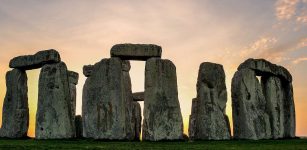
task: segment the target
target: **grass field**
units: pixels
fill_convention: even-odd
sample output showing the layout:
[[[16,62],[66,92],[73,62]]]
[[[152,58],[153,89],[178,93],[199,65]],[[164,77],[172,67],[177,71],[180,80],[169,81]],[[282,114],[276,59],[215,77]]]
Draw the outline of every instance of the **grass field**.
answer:
[[[62,149],[147,149],[195,149],[245,149],[252,150],[257,149],[261,150],[268,149],[307,149],[307,139],[280,140],[270,140],[250,141],[246,140],[238,141],[209,141],[187,142],[108,142],[88,140],[37,140],[29,139],[27,140],[0,140],[0,149]]]

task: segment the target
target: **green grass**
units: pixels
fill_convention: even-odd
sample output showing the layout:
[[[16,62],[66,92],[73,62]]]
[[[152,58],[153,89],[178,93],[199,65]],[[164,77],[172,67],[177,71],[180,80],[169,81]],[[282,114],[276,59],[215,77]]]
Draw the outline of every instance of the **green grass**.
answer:
[[[256,141],[244,140],[240,141],[236,140],[228,141],[208,141],[186,142],[108,142],[104,141],[84,140],[37,140],[29,139],[27,140],[0,140],[0,149],[62,149],[147,149],[195,149],[242,149],[247,149],[249,150],[258,149],[262,150],[267,149],[307,149],[307,139],[278,140],[264,140]]]

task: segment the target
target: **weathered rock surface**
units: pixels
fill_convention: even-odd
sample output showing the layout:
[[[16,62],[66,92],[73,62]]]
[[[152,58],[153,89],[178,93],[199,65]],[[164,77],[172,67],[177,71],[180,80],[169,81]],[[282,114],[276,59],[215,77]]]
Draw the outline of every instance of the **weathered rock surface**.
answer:
[[[11,69],[12,68],[16,68],[24,70],[28,70],[40,68],[44,65],[47,64],[53,63],[57,63],[61,61],[60,55],[59,54],[56,50],[50,49],[51,50],[46,50],[40,51],[37,53],[33,55],[29,55],[16,57],[11,60],[9,65]]]
[[[29,120],[28,98],[27,94],[28,90],[27,83],[27,76],[25,72],[17,69],[13,69],[12,71],[8,71],[6,75],[6,82],[7,90],[3,105],[2,120],[2,126],[0,130],[0,137],[9,138],[22,138],[27,136],[27,135]]]
[[[118,57],[124,60],[146,60],[150,58],[155,57],[161,58],[162,50],[162,49],[160,46],[151,44],[116,44],[118,45],[114,45],[111,49],[111,57]]]
[[[192,109],[192,114],[190,119],[191,121],[191,125],[189,131],[191,132],[190,136],[192,140],[223,140],[230,139],[231,134],[230,131],[230,126],[228,121],[228,117],[225,112],[227,99],[227,94],[225,80],[225,75],[224,70],[222,65],[206,62],[200,65],[198,77],[197,88],[197,98],[193,100]]]
[[[295,137],[295,111],[293,97],[292,78],[289,72],[284,68],[271,63],[262,59],[257,60],[249,59],[239,66],[238,70],[232,80],[232,104],[233,112],[234,134],[234,138],[239,139],[266,139],[291,138]],[[256,77],[260,78],[261,82]]]
[[[70,87],[70,99],[71,97],[70,101],[71,111],[72,116],[71,118],[73,123],[75,122],[76,108],[76,103],[77,95],[76,86],[78,83],[79,78],[79,74],[75,72],[71,71],[68,71],[69,89]]]
[[[144,94],[146,93],[142,92],[135,92],[137,93],[133,93],[133,100],[136,101],[144,101]]]
[[[36,133],[35,139],[56,139],[73,138],[75,135],[74,121],[73,123],[72,121],[71,98],[69,85],[68,72],[65,63],[61,62],[60,63],[44,65],[41,71],[39,81],[39,89],[38,104],[36,118],[36,128],[35,135]]]
[[[238,67],[238,70],[241,70],[246,68],[249,69],[254,70],[257,76],[276,76],[284,79],[288,81],[288,82],[292,82],[292,77],[288,70],[281,66],[279,66],[268,61],[264,59],[249,59],[244,62]]]
[[[83,91],[82,113],[83,125],[83,136],[86,138],[102,139],[113,140],[134,140],[134,130],[131,129],[134,128],[132,121],[132,103],[131,82],[129,87],[129,73],[124,71],[123,65],[123,61],[118,58],[111,58],[109,59],[104,59],[94,65],[91,75],[87,79],[84,86]]]
[[[76,138],[83,138],[82,134],[83,134],[82,119],[81,115],[77,115],[76,117],[75,115],[75,122],[76,134]]]
[[[94,66],[92,65],[87,65],[83,66],[83,72],[84,76],[88,77],[92,75],[91,74],[93,70]]]
[[[134,114],[133,120],[135,131],[135,135],[134,140],[138,141],[140,140],[141,132],[142,116],[141,111],[141,107],[139,103],[137,102],[133,102],[133,116]]]
[[[145,70],[145,92],[144,111],[143,130],[142,134],[143,140],[148,141],[174,140],[183,140],[183,124],[179,101],[178,98],[177,83],[176,68],[174,64],[170,61],[156,58],[152,58],[147,60]]]

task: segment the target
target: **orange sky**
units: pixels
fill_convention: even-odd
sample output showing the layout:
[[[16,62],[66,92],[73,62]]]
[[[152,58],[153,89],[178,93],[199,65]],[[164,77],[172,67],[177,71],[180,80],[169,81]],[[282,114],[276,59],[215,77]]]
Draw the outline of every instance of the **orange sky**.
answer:
[[[82,73],[82,65],[93,64],[104,58],[110,57],[110,49],[114,44],[123,43],[150,43],[161,45],[163,49],[162,57],[173,61],[177,68],[179,96],[186,134],[188,126],[188,116],[190,115],[192,98],[196,97],[196,83],[199,64],[208,61],[223,64],[226,74],[226,82],[228,93],[227,113],[231,120],[230,89],[231,79],[238,65],[248,58],[264,58],[272,62],[285,66],[293,76],[294,94],[296,107],[297,127],[297,136],[307,136],[307,119],[305,119],[307,104],[307,82],[306,78],[307,70],[307,0],[281,0],[273,1],[261,0],[257,1],[233,0],[222,0],[218,1],[202,0],[185,1],[181,0],[150,1],[146,0],[142,1],[138,0],[124,1],[117,0],[87,1],[76,0],[72,1],[62,1],[58,0],[43,2],[36,0],[30,0],[26,2],[15,0],[2,0],[0,7],[0,104],[1,111],[6,88],[5,83],[5,73],[9,70],[8,65],[10,59],[19,55],[32,54],[40,50],[53,48],[59,51],[63,60],[67,65],[69,69],[80,73],[80,79],[77,89],[77,114],[81,114],[82,89],[85,79]],[[34,136],[34,125],[37,101],[37,91],[39,70],[28,71],[30,119],[29,135]],[[144,74],[145,62],[133,61],[131,72],[133,91],[144,91]]]

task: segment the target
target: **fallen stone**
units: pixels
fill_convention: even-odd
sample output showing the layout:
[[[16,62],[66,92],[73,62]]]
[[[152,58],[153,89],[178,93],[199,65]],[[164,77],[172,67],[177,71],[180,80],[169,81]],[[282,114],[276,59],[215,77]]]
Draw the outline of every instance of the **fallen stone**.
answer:
[[[137,93],[133,93],[133,100],[136,101],[144,101],[144,92],[135,92]]]
[[[84,76],[88,77],[91,76],[92,71],[94,66],[92,65],[86,65],[84,66],[83,67],[83,72]]]
[[[83,136],[86,138],[100,139],[111,140],[133,140],[135,134],[132,128],[134,127],[131,120],[133,115],[132,112],[132,94],[129,89],[129,83],[128,72],[123,71],[122,62],[119,58],[111,58],[109,59],[103,59],[99,62],[94,65],[91,75],[86,80],[83,90],[82,110],[83,128]]]
[[[225,73],[222,65],[206,62],[200,65],[197,84],[197,98],[193,100],[192,108],[191,123],[190,129],[191,133],[192,140],[229,140],[231,135],[230,131],[230,127],[227,116],[225,112],[227,99],[227,94],[225,80]]]
[[[28,90],[27,83],[27,76],[25,72],[25,71],[20,70],[16,69],[11,70],[13,71],[8,71],[6,75],[6,82],[7,90],[3,104],[2,121],[2,126],[0,130],[0,137],[3,138],[22,138],[27,137],[27,134],[29,122],[29,117],[28,98],[27,94]]]
[[[183,124],[179,101],[178,98],[177,82],[176,69],[175,65],[170,61],[156,58],[152,58],[147,60],[145,70],[145,91],[144,112],[143,129],[142,136],[144,141],[150,141],[173,140],[183,140]]]
[[[116,44],[118,45],[114,45],[111,49],[111,57],[118,57],[124,60],[146,60],[153,57],[161,58],[162,50],[162,49],[160,46],[151,44]]]
[[[60,139],[75,138],[75,131],[74,122],[72,122],[71,98],[70,91],[68,76],[68,72],[65,63],[61,62],[60,63],[44,65],[41,71],[39,81],[39,89],[38,104],[36,118],[36,122],[35,139]]]
[[[77,115],[76,117],[75,115],[75,122],[76,134],[76,138],[83,138],[82,134],[83,134],[82,122],[82,118],[81,115]]]
[[[56,50],[50,49],[51,50],[46,50],[40,51],[37,53],[33,55],[19,56],[14,58],[10,61],[9,66],[11,68],[16,68],[24,70],[28,70],[41,68],[42,66],[46,64],[57,63],[61,61],[60,55],[59,54]]]

